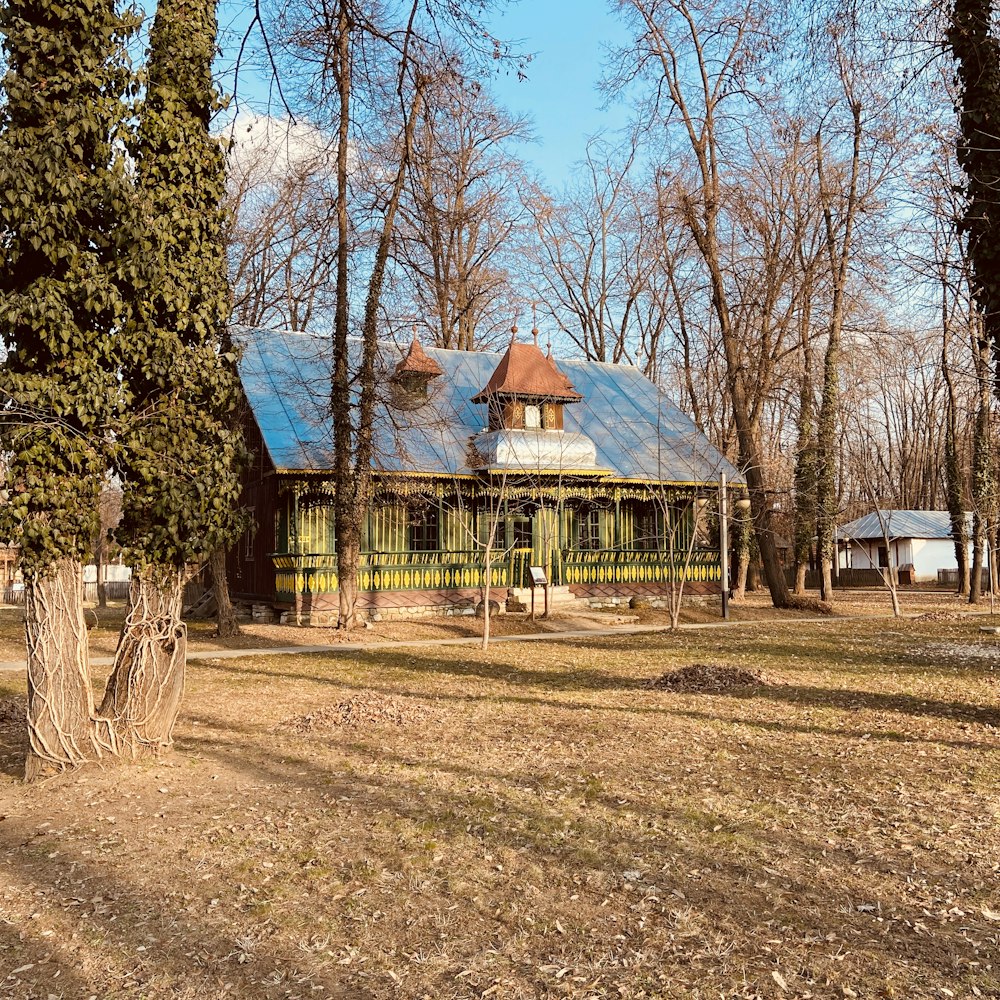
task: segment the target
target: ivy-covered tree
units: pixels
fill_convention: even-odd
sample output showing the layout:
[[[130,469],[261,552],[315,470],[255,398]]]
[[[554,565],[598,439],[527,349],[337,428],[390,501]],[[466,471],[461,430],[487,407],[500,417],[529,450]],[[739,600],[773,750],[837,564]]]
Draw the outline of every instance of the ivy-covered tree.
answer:
[[[995,26],[995,5],[992,0],[955,0],[946,39],[957,62],[960,137],[956,154],[966,176],[966,209],[961,225],[967,236],[974,291],[983,323],[985,336],[992,346],[994,361],[1000,361],[1000,201],[997,196],[1000,185],[1000,41]]]
[[[113,152],[127,109],[123,99],[132,78],[123,52],[133,21],[118,14],[113,0],[4,0],[0,7],[0,37],[7,66],[0,147],[0,330],[9,353],[0,372],[3,414],[1,447],[10,453],[5,532],[19,541],[26,586],[29,751],[26,778],[69,767],[114,748],[113,734],[95,716],[83,613],[82,560],[95,533],[109,438],[120,398],[112,358],[114,332],[122,316],[121,289],[116,277],[122,235],[120,221],[130,213],[130,187],[123,162]]]
[[[123,386],[125,419],[117,436],[117,470],[123,482],[123,518],[117,534],[134,567],[128,611],[101,712],[111,720],[124,749],[134,755],[169,745],[183,685],[187,630],[180,616],[186,568],[227,544],[238,531],[238,466],[243,451],[237,417],[237,380],[226,329],[231,304],[227,280],[224,149],[209,133],[209,115],[218,102],[211,75],[217,26],[215,0],[160,0],[151,33],[146,90],[139,112],[139,125],[129,148],[135,161],[139,222],[134,257],[125,275],[126,312],[115,350]]]

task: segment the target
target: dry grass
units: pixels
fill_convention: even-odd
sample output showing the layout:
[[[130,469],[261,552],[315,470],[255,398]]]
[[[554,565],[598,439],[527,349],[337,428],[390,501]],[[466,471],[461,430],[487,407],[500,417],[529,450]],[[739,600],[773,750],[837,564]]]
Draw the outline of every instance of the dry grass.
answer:
[[[198,653],[227,649],[240,649],[474,637],[482,634],[482,621],[472,616],[455,616],[372,623],[369,627],[344,634],[333,627],[305,627],[248,622],[241,625],[242,635],[224,640],[214,637],[214,621],[189,621],[189,649]],[[828,607],[814,598],[796,598],[799,608],[775,612],[765,592],[757,592],[730,606],[730,617],[733,622],[787,620],[797,617],[806,618],[828,613]],[[91,656],[108,657],[114,654],[124,614],[122,603],[113,603],[105,610],[88,606],[88,618],[93,624],[89,632]],[[963,617],[970,611],[967,602],[949,593],[931,590],[900,592],[904,612]],[[0,607],[0,662],[21,662],[24,658],[23,610],[18,607]],[[834,613],[841,616],[881,616],[891,612],[886,591],[839,593]],[[491,620],[491,635],[500,636],[546,632],[559,625],[558,616],[550,622],[532,622],[528,614],[495,615]],[[716,623],[721,615],[717,597],[704,603],[694,603],[682,609],[681,622],[687,624]],[[622,614],[638,619],[644,625],[670,626],[669,612],[661,609],[623,609],[605,613],[609,621]],[[978,613],[988,611],[988,604],[983,604]],[[580,623],[571,623],[568,628],[578,628]]]
[[[1000,644],[970,620],[836,622],[820,624],[771,623],[732,630],[464,648],[429,648],[207,662],[192,667],[176,752],[169,760],[120,772],[92,769],[26,788],[13,777],[22,748],[18,725],[0,723],[0,856],[0,995],[21,998],[457,998],[1000,997],[1000,829],[998,823]],[[707,692],[648,689],[645,683],[672,670],[705,663],[763,674],[769,683]],[[394,710],[350,725],[281,725],[353,702]],[[21,678],[0,674],[0,697],[23,696]]]
[[[370,627],[346,633],[331,627],[305,627],[247,622],[241,624],[241,636],[221,639],[214,636],[215,621],[188,621],[189,650],[200,653],[226,649],[244,649],[405,640],[473,637],[482,634],[482,621],[472,616],[455,616],[372,623]],[[124,605],[116,604],[104,610],[88,609],[88,615],[97,615],[97,624],[89,630],[91,656],[113,657],[124,615]],[[0,608],[0,662],[24,661],[23,612],[18,607]],[[491,633],[496,636],[546,631],[540,623],[532,623],[527,615],[499,615],[491,618]]]

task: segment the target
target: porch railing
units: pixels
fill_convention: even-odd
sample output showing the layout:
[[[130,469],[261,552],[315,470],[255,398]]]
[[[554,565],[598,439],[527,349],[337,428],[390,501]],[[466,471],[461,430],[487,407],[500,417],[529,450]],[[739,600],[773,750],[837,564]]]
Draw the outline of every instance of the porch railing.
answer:
[[[553,574],[563,585],[602,584],[666,583],[685,581],[719,581],[721,577],[720,557],[718,550],[696,549],[689,554],[684,551],[672,553],[659,550],[635,549],[604,549],[600,550],[564,550],[559,553],[558,572]]]
[[[688,556],[685,552],[671,553],[656,550],[604,549],[600,550],[561,550],[553,553],[552,583],[564,585],[602,585],[691,581],[716,582],[720,581],[719,551],[698,548]],[[482,550],[459,551],[409,551],[390,553],[362,553],[358,574],[358,590],[365,592],[408,590],[475,589],[484,586],[485,570]],[[274,553],[272,558],[276,571],[276,595],[279,600],[293,601],[296,594],[326,594],[338,590],[336,555],[325,553]],[[523,587],[528,585],[528,567],[532,560],[532,549],[519,549],[510,551],[498,550],[491,559],[490,587]]]
[[[485,586],[485,560],[482,550],[459,551],[416,551],[363,553],[359,560],[358,589],[363,592],[408,590],[473,589]],[[275,553],[271,556],[276,572],[276,595],[279,600],[292,601],[296,594],[323,594],[336,592],[339,585],[336,554],[322,553]],[[530,548],[509,551],[499,550],[491,556],[490,587],[514,587],[523,585],[531,558]]]

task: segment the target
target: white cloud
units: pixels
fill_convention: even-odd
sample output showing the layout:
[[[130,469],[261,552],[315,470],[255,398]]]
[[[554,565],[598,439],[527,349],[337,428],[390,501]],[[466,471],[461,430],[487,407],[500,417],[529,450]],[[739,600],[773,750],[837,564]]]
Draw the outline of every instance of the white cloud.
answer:
[[[312,124],[250,113],[241,113],[221,130],[221,135],[232,141],[229,156],[229,169],[232,174],[254,185],[272,183],[297,172],[321,172],[326,168],[332,170],[335,162],[335,149],[333,140]]]

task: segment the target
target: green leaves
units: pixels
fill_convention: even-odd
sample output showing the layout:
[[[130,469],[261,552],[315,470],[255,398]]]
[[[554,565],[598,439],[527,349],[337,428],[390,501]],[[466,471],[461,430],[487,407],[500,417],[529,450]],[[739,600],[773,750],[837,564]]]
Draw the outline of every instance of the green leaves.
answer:
[[[3,81],[6,103],[0,110],[0,330],[9,352],[0,375],[0,448],[11,455],[6,483],[13,500],[1,513],[0,533],[20,540],[26,569],[42,571],[62,555],[83,556],[96,529],[97,496],[109,471],[123,479],[125,509],[120,538],[137,563],[190,563],[240,532],[238,466],[243,454],[236,426],[237,387],[233,355],[220,353],[230,305],[226,274],[223,153],[207,129],[209,111],[217,102],[210,75],[215,43],[215,3],[160,2],[152,33],[145,100],[136,111],[125,102],[139,87],[124,48],[138,22],[132,10],[118,16],[113,0],[0,0],[0,36],[9,69]],[[136,167],[127,170],[120,151],[123,143]]]
[[[210,75],[216,28],[214,0],[193,3],[161,0],[151,34],[147,92],[129,148],[135,162],[141,222],[137,226],[143,248],[131,267],[136,277],[118,350],[124,388],[135,416],[121,427],[121,459],[116,468],[123,480],[125,513],[119,534],[138,562],[182,564],[196,560],[237,535],[243,527],[237,513],[242,443],[233,433],[238,395],[233,357],[220,353],[230,306],[225,254],[224,159],[220,143],[208,133],[208,113],[217,100]]]
[[[0,447],[11,453],[6,484],[12,499],[0,532],[20,536],[23,564],[29,572],[45,568],[62,555],[82,556],[95,529],[98,493],[106,470],[105,444],[118,407],[117,377],[108,364],[114,317],[120,310],[108,235],[118,224],[118,208],[128,195],[114,157],[113,140],[128,110],[117,95],[125,66],[122,44],[129,32],[108,0],[55,4],[33,0],[6,0],[0,7],[0,36],[8,69],[3,81],[6,98],[0,144],[0,328],[9,353],[2,370]]]

